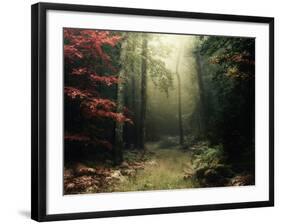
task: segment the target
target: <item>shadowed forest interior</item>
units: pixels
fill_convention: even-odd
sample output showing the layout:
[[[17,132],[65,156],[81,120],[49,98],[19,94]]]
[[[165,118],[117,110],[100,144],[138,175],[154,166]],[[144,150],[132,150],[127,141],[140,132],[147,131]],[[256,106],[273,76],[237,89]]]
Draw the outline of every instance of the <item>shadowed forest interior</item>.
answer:
[[[251,185],[255,185],[255,38],[153,33],[109,31],[90,29],[64,28],[64,194],[156,190]]]

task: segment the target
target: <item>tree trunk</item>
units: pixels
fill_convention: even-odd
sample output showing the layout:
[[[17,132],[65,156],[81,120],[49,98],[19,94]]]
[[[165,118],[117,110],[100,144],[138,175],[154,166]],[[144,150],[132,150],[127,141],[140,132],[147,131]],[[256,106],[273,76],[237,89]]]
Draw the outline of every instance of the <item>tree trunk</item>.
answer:
[[[128,81],[128,85],[126,85],[125,92],[125,107],[129,108],[130,117],[133,122],[133,125],[129,123],[125,123],[123,137],[124,135],[124,140],[126,143],[126,148],[131,149],[137,148],[137,129],[139,124],[137,110],[137,103],[136,94],[137,88],[135,74],[134,64],[133,62],[130,68],[130,76]]]
[[[115,136],[114,155],[114,161],[116,165],[122,163],[123,159],[123,144],[124,146],[123,139],[123,135],[124,123],[122,122],[116,122],[115,131]],[[120,68],[119,77],[119,81],[117,89],[117,107],[116,112],[119,113],[123,113],[124,107],[124,103],[125,83],[126,75],[123,67]],[[126,39],[122,44],[121,49],[120,61],[123,62],[125,61],[125,54],[127,43]]]
[[[178,113],[179,131],[179,144],[182,145],[183,145],[184,141],[183,135],[183,131],[182,114],[182,110],[181,93],[181,81],[179,71],[180,60],[181,54],[181,47],[178,53],[178,56],[176,66],[176,75],[178,83]]]
[[[197,67],[197,75],[199,96],[199,103],[198,101],[199,107],[199,121],[200,135],[203,136],[205,135],[206,123],[205,103],[204,88],[204,86],[202,78],[202,60],[201,56],[199,52],[196,52],[195,55]]]
[[[124,148],[129,149],[131,147],[132,141],[132,125],[127,122],[125,122],[123,128],[123,146]],[[130,96],[131,98],[130,91],[131,91],[130,80],[127,80],[127,84],[125,85],[124,94],[124,107],[130,109],[131,107]]]
[[[140,119],[140,131],[139,129],[140,142],[139,147],[144,150],[145,148],[145,132],[146,134],[145,128],[146,114],[147,94],[147,48],[148,46],[146,34],[144,34],[142,38],[142,50],[141,69],[141,92]]]
[[[139,124],[138,120],[137,107],[137,103],[136,88],[137,88],[136,84],[136,80],[135,75],[134,68],[132,69],[131,84],[131,99],[132,97],[131,106],[131,110],[132,110],[134,114],[133,115],[133,119],[134,125],[132,127],[132,134],[133,138],[132,139],[134,148],[137,148],[138,144],[138,136],[137,132]]]

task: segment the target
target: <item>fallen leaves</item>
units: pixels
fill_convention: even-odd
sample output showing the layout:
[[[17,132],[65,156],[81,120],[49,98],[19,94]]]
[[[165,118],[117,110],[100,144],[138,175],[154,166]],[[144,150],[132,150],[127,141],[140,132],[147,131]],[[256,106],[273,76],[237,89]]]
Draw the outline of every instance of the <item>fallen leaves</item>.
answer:
[[[96,166],[95,168],[86,166],[85,164],[79,163],[72,165],[72,167],[64,170],[64,193],[67,194],[90,193],[107,192],[109,188],[113,188],[115,184],[121,183],[125,181],[130,177],[134,177],[139,169],[144,169],[145,165],[145,161],[136,161],[130,162],[124,161],[120,166],[116,167],[112,167],[110,168],[102,166]],[[151,166],[155,165],[155,162],[150,163]]]
[[[245,175],[238,175],[234,177],[229,181],[229,185],[232,186],[242,186],[253,185],[254,183],[254,177],[252,175],[248,174],[243,174]]]
[[[78,163],[74,169],[75,170],[75,174],[79,176],[84,175],[94,175],[96,171],[94,168],[87,167],[84,165],[80,163]]]

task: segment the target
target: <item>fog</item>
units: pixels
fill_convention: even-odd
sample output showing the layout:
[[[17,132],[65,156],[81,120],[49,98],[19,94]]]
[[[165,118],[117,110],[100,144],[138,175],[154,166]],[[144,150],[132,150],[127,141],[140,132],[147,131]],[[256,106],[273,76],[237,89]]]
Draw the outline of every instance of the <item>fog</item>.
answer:
[[[197,74],[197,67],[194,55],[194,51],[198,37],[194,36],[180,35],[159,35],[155,34],[156,38],[150,42],[150,46],[157,48],[165,49],[166,53],[164,56],[156,56],[163,60],[166,66],[172,73],[172,85],[167,94],[156,86],[151,79],[148,79],[147,102],[147,138],[156,139],[160,137],[160,135],[178,135],[178,118],[178,89],[181,84],[181,97],[182,109],[183,129],[184,133],[191,132],[191,129],[196,129],[196,122],[194,125],[194,116],[197,106],[199,98]],[[177,68],[178,63],[178,72],[180,79],[180,83],[178,83],[176,72]]]

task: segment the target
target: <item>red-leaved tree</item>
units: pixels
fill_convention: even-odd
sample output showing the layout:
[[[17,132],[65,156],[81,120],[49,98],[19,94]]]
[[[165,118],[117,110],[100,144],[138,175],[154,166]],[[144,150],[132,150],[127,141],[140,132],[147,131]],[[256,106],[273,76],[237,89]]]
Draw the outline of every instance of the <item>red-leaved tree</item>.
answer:
[[[107,31],[101,31],[82,29],[64,28],[64,81],[65,85],[64,89],[65,99],[65,103],[64,107],[65,113],[65,135],[64,137],[66,142],[78,142],[82,145],[89,145],[100,146],[108,149],[112,149],[112,145],[108,139],[106,134],[106,130],[99,128],[106,125],[96,125],[102,122],[132,122],[125,114],[116,112],[116,104],[112,95],[112,88],[116,88],[115,86],[120,81],[116,75],[118,72],[118,63],[114,63],[113,57],[118,51],[118,44],[121,40],[120,36]]]

